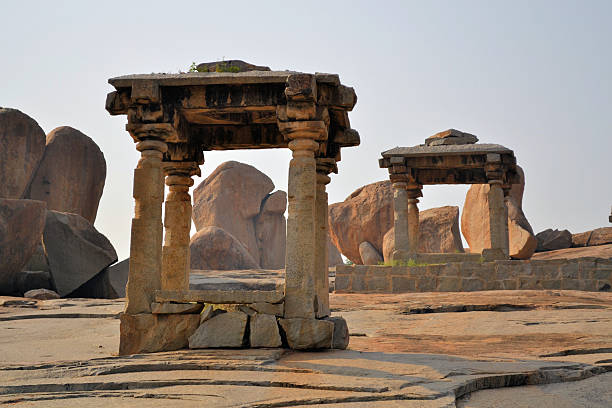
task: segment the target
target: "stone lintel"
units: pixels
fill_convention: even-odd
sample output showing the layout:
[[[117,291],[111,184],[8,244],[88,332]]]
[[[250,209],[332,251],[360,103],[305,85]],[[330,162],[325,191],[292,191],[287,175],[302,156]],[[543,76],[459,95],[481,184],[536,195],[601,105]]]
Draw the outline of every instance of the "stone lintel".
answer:
[[[161,303],[166,303],[170,302],[177,303],[189,303],[193,302],[198,303],[223,304],[247,304],[264,302],[274,304],[281,303],[284,299],[284,294],[282,290],[266,291],[262,291],[254,290],[250,291],[240,290],[200,290],[178,291],[164,291],[158,290],[155,294],[155,301]]]
[[[198,314],[203,310],[203,305],[198,303],[163,303],[153,302],[151,305],[151,310],[153,314]]]

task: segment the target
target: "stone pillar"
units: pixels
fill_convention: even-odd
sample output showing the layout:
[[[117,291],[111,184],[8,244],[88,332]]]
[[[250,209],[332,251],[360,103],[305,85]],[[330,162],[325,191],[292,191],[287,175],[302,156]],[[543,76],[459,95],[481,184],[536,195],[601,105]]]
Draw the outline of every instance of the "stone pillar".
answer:
[[[504,200],[504,195],[500,180],[489,181],[490,188],[488,194],[489,213],[490,233],[491,249],[499,249],[507,255],[508,254],[507,219],[507,212]]]
[[[134,173],[133,196],[135,200],[135,215],[132,221],[130,250],[129,273],[126,291],[126,305],[125,314],[151,313],[151,303],[154,299],[154,292],[160,288],[162,257],[162,204],[164,193],[162,161],[163,153],[167,151],[167,143],[157,140],[143,140],[138,143],[136,147],[142,154]]]
[[[191,176],[200,172],[196,162],[171,162],[165,166],[166,184],[169,188],[169,192],[166,198],[164,222],[165,230],[165,239],[163,249],[162,261],[161,290],[189,290],[190,254],[189,250],[192,206],[189,189],[194,183]]]
[[[316,190],[315,213],[315,288],[317,303],[317,307],[315,313],[317,318],[327,317],[330,313],[329,304],[329,258],[328,235],[329,228],[328,223],[328,195],[326,191],[326,186],[331,180],[328,175],[335,166],[335,159],[316,159]]]
[[[315,293],[314,272],[315,264],[314,260],[315,252],[315,207],[316,185],[316,164],[313,152],[318,148],[318,143],[310,138],[296,138],[289,142],[289,147],[293,153],[293,157],[290,162],[288,184],[288,206],[285,291],[285,310],[284,317],[289,318],[315,318]]]
[[[417,205],[419,201],[418,198],[422,196],[421,191],[421,186],[408,185],[407,190],[407,213],[408,235],[408,253],[415,256],[418,252],[419,244],[419,210]]]
[[[495,257],[499,256],[507,258],[509,253],[508,220],[507,207],[504,196],[503,179],[501,156],[498,154],[487,154],[485,169],[488,182],[490,188],[487,196],[489,208],[490,242],[491,244],[490,251],[486,251]]]
[[[509,205],[511,185],[504,185],[502,186],[504,198],[503,214],[502,229],[502,249],[506,257],[510,257],[510,252],[509,223]]]
[[[409,252],[409,237],[408,214],[408,204],[407,183],[403,181],[394,181],[392,185],[394,199],[393,203],[394,207],[394,236],[395,248],[392,256],[394,260],[399,258]]]

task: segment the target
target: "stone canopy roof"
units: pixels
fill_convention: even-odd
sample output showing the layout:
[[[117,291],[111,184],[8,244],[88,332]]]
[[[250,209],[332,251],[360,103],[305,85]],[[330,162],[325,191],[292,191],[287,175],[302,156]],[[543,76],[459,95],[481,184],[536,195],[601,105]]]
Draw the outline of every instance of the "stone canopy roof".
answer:
[[[513,154],[513,151],[501,145],[495,144],[464,144],[460,145],[440,145],[434,146],[420,145],[409,147],[396,147],[381,153],[383,157],[408,157],[431,156],[447,156],[454,155],[477,154],[484,154],[488,153],[499,154]]]
[[[360,139],[358,132],[350,127],[348,112],[352,110],[357,100],[353,88],[342,85],[337,74],[318,73],[312,74],[293,71],[252,70],[244,72],[196,72],[173,74],[145,74],[127,75],[111,78],[108,82],[117,90],[107,95],[106,108],[112,115],[128,115],[127,129],[135,140],[143,127],[165,133],[163,138],[169,145],[169,151],[163,160],[179,161],[197,157],[200,163],[202,151],[215,150],[285,148],[289,142],[283,124],[296,121],[323,127],[325,131],[318,138],[319,148],[315,157],[332,159],[340,161],[340,148],[359,145]]]
[[[404,180],[415,185],[438,184],[477,184],[486,183],[491,180],[502,180],[503,184],[509,185],[519,181],[516,166],[516,159],[512,150],[498,144],[475,143],[478,139],[473,135],[461,132],[454,129],[449,129],[426,139],[426,144],[408,147],[396,147],[381,153],[382,157],[379,161],[379,167],[388,169],[392,180]],[[435,143],[449,143],[447,144],[430,144]]]

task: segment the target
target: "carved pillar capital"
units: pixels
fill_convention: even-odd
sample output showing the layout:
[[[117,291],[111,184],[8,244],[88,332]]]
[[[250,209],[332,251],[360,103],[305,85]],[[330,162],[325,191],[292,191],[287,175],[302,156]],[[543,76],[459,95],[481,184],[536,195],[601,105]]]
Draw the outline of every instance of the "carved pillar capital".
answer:
[[[312,121],[298,121],[278,122],[278,126],[280,131],[286,138],[291,140],[310,139],[320,141],[327,140],[328,134],[327,126],[323,120],[314,120]]]

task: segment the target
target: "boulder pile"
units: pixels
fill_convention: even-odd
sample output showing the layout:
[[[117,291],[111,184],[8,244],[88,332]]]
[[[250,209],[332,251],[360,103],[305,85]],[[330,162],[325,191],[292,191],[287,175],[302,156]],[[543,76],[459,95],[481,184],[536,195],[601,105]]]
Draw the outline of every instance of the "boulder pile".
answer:
[[[228,161],[220,165],[204,180],[195,189],[193,193],[194,204],[192,216],[197,232],[190,240],[191,269],[216,270],[253,269],[281,269],[285,267],[286,231],[286,219],[284,215],[287,208],[287,193],[281,190],[273,191],[275,187],[271,179],[253,166],[235,161]],[[339,253],[330,246],[330,266],[342,262]]]
[[[126,275],[117,280],[109,267],[117,261],[117,255],[111,243],[93,227],[106,176],[106,164],[104,156],[94,141],[80,131],[66,126],[55,129],[46,135],[34,119],[15,109],[0,108],[0,172],[4,176],[0,188],[0,294],[15,295],[42,293],[49,297],[48,291],[52,291],[63,297],[121,297],[121,289],[115,290],[111,282],[117,287],[125,286]],[[47,291],[29,292],[41,289]]]
[[[333,242],[343,255],[356,264],[373,264],[390,261],[390,256],[394,249],[393,220],[393,193],[390,181],[380,181],[359,188],[342,202],[329,205],[329,213],[330,235]],[[420,211],[419,246],[420,252],[432,252],[445,253],[464,252],[459,229],[459,208],[447,206]]]

